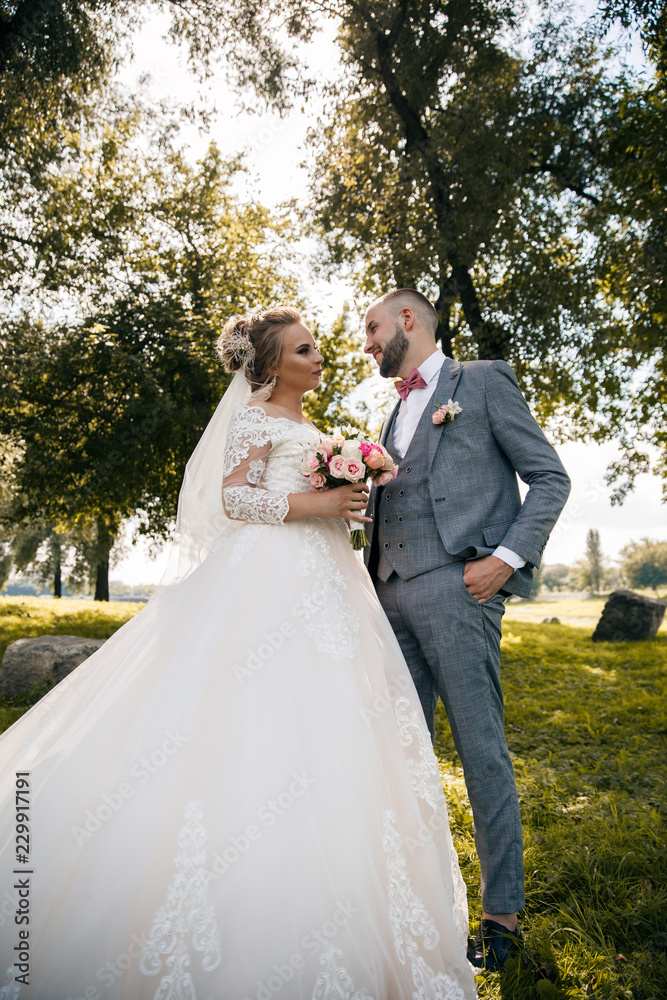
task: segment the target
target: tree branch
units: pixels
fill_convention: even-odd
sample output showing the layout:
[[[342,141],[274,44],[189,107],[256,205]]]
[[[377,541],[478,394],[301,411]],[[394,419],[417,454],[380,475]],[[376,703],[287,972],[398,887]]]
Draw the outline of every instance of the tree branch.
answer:
[[[557,182],[560,188],[564,190],[569,190],[576,194],[583,199],[597,206],[601,205],[601,200],[596,196],[591,193],[586,191],[582,186],[566,179],[563,170],[555,165],[545,162],[528,169],[527,173],[533,174],[544,173],[551,175]]]

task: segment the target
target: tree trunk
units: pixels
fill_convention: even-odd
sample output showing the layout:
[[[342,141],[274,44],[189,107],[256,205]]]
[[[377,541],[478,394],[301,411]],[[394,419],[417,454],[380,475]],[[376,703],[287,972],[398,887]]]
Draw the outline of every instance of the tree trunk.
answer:
[[[478,359],[483,360],[506,360],[508,352],[510,339],[509,332],[496,324],[484,319],[471,275],[467,267],[460,265],[453,268],[453,274],[467,323],[470,330],[478,345]]]
[[[53,594],[54,598],[62,598],[62,579],[61,556],[61,545],[58,537],[52,537],[51,542],[53,574]]]
[[[109,601],[109,554],[113,541],[108,527],[105,523],[100,521],[97,525],[97,559],[95,569],[95,588],[94,601]]]
[[[94,601],[109,601],[109,562],[108,558],[99,560],[96,566],[96,577]]]
[[[436,342],[439,342],[443,353],[449,357],[453,357],[453,348],[450,323],[451,317],[451,307],[454,300],[455,290],[453,294],[451,278],[446,273],[447,268],[441,268],[440,288],[438,298],[434,305],[438,318],[438,326],[436,332]]]
[[[459,259],[457,247],[457,218],[451,202],[450,179],[431,136],[423,121],[419,109],[413,106],[398,84],[390,41],[372,19],[366,21],[375,38],[379,70],[388,97],[402,124],[406,143],[406,154],[413,146],[420,152],[429,180],[438,228],[445,250],[441,264],[441,276],[446,267],[451,267],[451,277],[461,302],[466,322],[478,346],[478,358],[486,360],[506,359],[509,351],[510,332],[484,318],[468,266]],[[439,310],[438,335],[445,351],[446,333],[441,315]]]

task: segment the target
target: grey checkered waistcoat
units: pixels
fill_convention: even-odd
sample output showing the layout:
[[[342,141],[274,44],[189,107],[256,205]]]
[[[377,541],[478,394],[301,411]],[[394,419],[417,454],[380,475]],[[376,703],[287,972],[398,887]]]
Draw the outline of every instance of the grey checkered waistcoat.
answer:
[[[427,458],[429,434],[427,421],[431,419],[431,408],[427,405],[405,456],[401,459],[393,448],[392,435],[388,434],[385,445],[399,467],[397,478],[384,489],[379,490],[375,512],[377,521],[378,561],[377,576],[386,582],[394,570],[405,580],[455,560],[444,548],[433,513],[431,496],[429,491]]]
[[[501,543],[527,560],[526,566],[512,574],[502,589],[526,597],[531,591],[533,568],[538,566],[549,535],[567,499],[570,481],[557,455],[530,412],[511,367],[502,361],[476,361],[460,363],[445,357],[434,395],[426,406],[406,454],[400,462],[398,478],[384,488],[371,490],[368,510],[374,522],[366,528],[372,547],[364,551],[370,573],[386,580],[393,569],[405,580],[453,561],[474,559],[491,553]],[[450,398],[458,402],[462,411],[446,424],[433,425],[432,412]],[[384,424],[380,440],[389,450],[393,449],[391,434],[398,405]],[[530,487],[522,504],[518,487],[517,474]]]

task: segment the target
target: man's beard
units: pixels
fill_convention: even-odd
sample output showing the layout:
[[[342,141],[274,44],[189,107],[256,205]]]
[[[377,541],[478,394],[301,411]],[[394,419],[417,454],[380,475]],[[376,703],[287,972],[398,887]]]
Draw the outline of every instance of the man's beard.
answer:
[[[406,336],[401,326],[397,322],[395,334],[382,350],[382,360],[379,367],[379,372],[381,376],[386,378],[398,376],[404,360],[410,345],[410,341]]]

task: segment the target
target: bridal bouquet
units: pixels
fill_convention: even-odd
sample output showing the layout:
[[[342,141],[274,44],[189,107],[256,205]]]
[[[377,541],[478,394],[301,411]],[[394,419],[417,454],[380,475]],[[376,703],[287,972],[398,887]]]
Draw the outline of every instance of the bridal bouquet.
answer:
[[[376,486],[383,486],[396,477],[399,468],[382,445],[359,437],[347,438],[341,436],[325,438],[315,449],[309,451],[303,461],[301,471],[309,479],[311,490],[324,490],[344,485],[369,480]],[[354,549],[359,550],[369,545],[363,524],[354,522],[351,528],[351,541]]]

